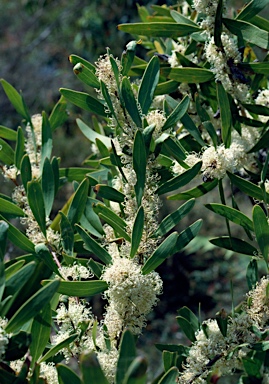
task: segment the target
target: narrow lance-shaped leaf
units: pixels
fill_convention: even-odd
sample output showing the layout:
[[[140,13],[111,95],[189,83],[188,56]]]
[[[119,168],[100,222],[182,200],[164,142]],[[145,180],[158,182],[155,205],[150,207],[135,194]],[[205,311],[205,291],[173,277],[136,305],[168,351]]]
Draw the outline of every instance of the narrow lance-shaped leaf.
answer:
[[[144,226],[144,210],[142,206],[141,205],[138,211],[134,222],[133,227],[131,242],[131,249],[130,256],[132,259],[135,255],[139,247],[140,242],[142,237]]]
[[[50,251],[47,246],[44,243],[40,243],[35,246],[35,251],[36,255],[39,260],[44,262],[55,274],[60,276],[60,274]]]
[[[135,97],[132,89],[131,84],[128,78],[124,77],[122,81],[121,88],[121,94],[125,104],[125,107],[134,122],[137,126],[138,127],[142,127],[142,121]]]
[[[157,192],[159,195],[172,191],[181,187],[185,185],[189,182],[197,175],[201,168],[203,162],[199,162],[196,164],[191,168],[184,172],[184,173],[169,180],[163,184],[158,188]]]
[[[71,256],[73,255],[74,239],[74,232],[71,224],[67,217],[65,216],[63,212],[60,211],[61,217],[60,227],[61,233],[61,243],[65,252],[69,255]]]
[[[51,164],[48,158],[45,158],[43,166],[42,177],[41,181],[43,196],[44,200],[46,217],[49,217],[54,201],[55,192],[54,175],[53,169]]]
[[[0,161],[7,165],[13,165],[14,163],[14,158],[15,154],[13,149],[11,147],[7,142],[1,139],[0,140]]]
[[[53,296],[56,292],[59,286],[59,281],[55,280],[49,284],[38,291],[23,304],[19,309],[12,317],[9,321],[5,329],[9,333],[13,333],[18,330],[28,321],[37,315],[44,306],[49,303]]]
[[[91,237],[83,228],[76,224],[76,228],[85,244],[86,249],[90,250],[92,252],[102,261],[106,264],[107,264],[111,263],[112,259],[109,253],[100,245],[93,239]]]
[[[27,154],[23,156],[21,163],[21,168],[20,166],[21,173],[21,177],[24,188],[27,190],[27,183],[31,181],[32,179],[31,162],[30,164],[29,154],[28,156]]]
[[[154,37],[169,37],[186,36],[192,33],[201,31],[199,27],[187,24],[160,22],[152,22],[148,23],[146,22],[144,23],[136,23],[122,24],[118,26],[119,29],[125,32],[133,34]]]
[[[206,182],[201,184],[196,187],[174,195],[168,196],[168,200],[187,200],[191,198],[197,198],[204,195],[213,189],[218,185],[218,181],[219,180],[215,179],[212,181]]]
[[[17,216],[24,216],[25,214],[23,210],[17,205],[8,200],[5,199],[0,197],[0,212],[5,214],[9,214]]]
[[[132,65],[135,55],[135,51],[137,43],[136,41],[131,41],[126,45],[126,49],[127,50],[123,51],[121,59],[121,65],[122,69],[121,72],[122,76],[127,76],[130,69]]]
[[[57,289],[57,292],[61,294],[69,296],[86,297],[90,297],[103,292],[108,288],[108,286],[106,282],[101,280],[81,281],[67,281],[61,280]],[[44,280],[43,279],[42,284],[46,286],[52,282],[49,280]]]
[[[18,113],[21,115],[28,121],[30,120],[30,116],[28,111],[23,100],[22,95],[18,93],[16,89],[13,86],[3,79],[0,80],[0,81],[7,96],[10,101]]]
[[[253,209],[253,220],[255,235],[262,254],[267,265],[268,265],[268,261],[269,239],[269,228],[267,218],[261,207],[259,205],[255,205]]]
[[[221,236],[223,237],[214,238],[209,240],[210,242],[211,243],[219,247],[227,249],[240,254],[245,254],[250,256],[254,256],[258,252],[257,249],[247,242],[241,239],[233,237],[225,236]]]
[[[14,130],[4,126],[0,125],[0,137],[4,139],[12,141],[16,141],[17,139],[17,131]]]
[[[69,383],[76,384],[82,384],[82,383],[79,377],[72,369],[67,366],[63,364],[57,364],[56,367],[58,375],[61,381],[61,384],[71,384]]]
[[[69,336],[58,344],[49,349],[43,357],[39,359],[38,363],[41,363],[46,361],[50,358],[54,356],[60,351],[64,348],[68,347],[78,336],[76,333]]]
[[[161,75],[165,76],[172,80],[179,82],[198,83],[202,83],[207,82],[213,79],[215,77],[214,76],[213,72],[207,69],[203,68],[186,67],[178,68],[172,68],[166,67],[168,68],[162,68],[161,71]]]
[[[227,29],[234,34],[245,41],[256,45],[261,48],[265,49],[269,49],[269,33],[266,31],[259,28],[248,22],[223,18],[223,22]]]
[[[97,132],[96,132],[82,121],[81,119],[77,119],[76,121],[78,126],[81,131],[85,136],[88,139],[93,143],[95,143],[97,138],[98,139],[101,140],[106,146],[108,148],[112,147],[111,146],[111,139]]]
[[[0,223],[0,301],[2,300],[2,296],[5,288],[5,276],[4,259],[6,246],[8,231],[8,224],[4,221],[1,220]]]
[[[136,351],[134,337],[131,332],[127,329],[123,334],[121,340],[119,348],[119,357],[117,365],[116,376],[116,384],[121,384],[123,381],[125,374],[127,371],[131,363],[136,356]]]
[[[236,19],[239,20],[244,20],[248,21],[257,14],[265,8],[268,4],[268,0],[262,0],[256,1],[258,0],[251,0],[253,1],[249,1],[244,7],[242,7],[241,11],[237,14]]]
[[[138,96],[138,101],[140,105],[143,114],[145,115],[147,114],[152,102],[154,95],[155,90],[158,83],[160,70],[159,59],[155,56],[153,56],[148,65],[145,71],[141,82],[139,87]]]
[[[145,275],[156,269],[159,265],[163,263],[165,259],[173,255],[174,254],[174,250],[176,245],[178,236],[177,232],[174,232],[166,238],[159,246],[150,257],[146,262],[142,268],[142,273]]]
[[[74,66],[73,71],[78,78],[85,84],[92,87],[99,89],[100,88],[100,84],[98,79],[94,73],[93,71],[88,68],[83,64],[79,62]]]
[[[184,98],[176,107],[167,118],[167,119],[165,123],[162,128],[163,131],[169,128],[175,124],[183,117],[187,110],[190,102],[190,100],[188,96],[185,96]]]
[[[179,372],[177,368],[176,367],[172,367],[171,369],[166,372],[164,376],[159,380],[158,384],[173,384],[177,382],[177,379],[179,375]]]
[[[137,356],[137,357],[133,359],[132,363],[129,366],[126,372],[123,380],[123,384],[146,384],[147,380],[146,373],[148,366],[146,358],[142,356]]]
[[[84,384],[88,383],[109,384],[109,383],[103,371],[102,370],[95,353],[93,352],[86,352],[88,353],[83,353],[80,358],[80,364],[82,375],[83,382]]]
[[[50,125],[49,120],[45,112],[43,112],[42,115],[42,139],[41,158],[40,169],[42,172],[44,162],[46,158],[50,159],[52,151],[52,134]]]
[[[42,190],[40,184],[37,180],[33,180],[30,182],[28,182],[27,187],[27,194],[28,202],[34,216],[34,217],[38,224],[41,230],[45,237],[46,237],[46,220],[45,207]]]
[[[30,348],[31,356],[32,358],[31,363],[32,367],[41,355],[45,348],[48,342],[50,336],[51,326],[51,309],[48,303],[40,312],[35,318],[32,324],[31,330],[32,338],[32,342]]]
[[[199,219],[184,230],[178,235],[178,237],[175,248],[174,253],[178,252],[181,250],[192,241],[199,232],[202,225],[202,221],[203,220]]]
[[[146,160],[147,162],[146,154],[146,150],[144,140],[142,133],[138,130],[136,133],[133,148],[133,167],[136,174],[137,180],[136,184],[135,185],[136,198],[138,206],[140,206],[144,192],[146,173]]]
[[[231,140],[231,124],[232,120],[230,104],[229,101],[228,96],[221,83],[217,82],[217,91],[218,103],[220,110],[222,128],[221,131],[222,135],[222,139],[227,149],[230,146]]]
[[[59,100],[54,107],[49,117],[49,121],[52,133],[57,127],[61,126],[67,119],[68,117],[67,109],[67,105],[66,101],[62,95]]]
[[[252,197],[261,201],[263,201],[264,197],[264,195],[262,189],[258,186],[238,176],[233,174],[234,173],[227,172],[228,175],[233,184],[237,186],[241,191]],[[269,195],[267,192],[267,199],[269,199]]]
[[[162,221],[159,226],[156,230],[152,235],[152,237],[164,236],[167,233],[178,224],[181,219],[192,209],[195,203],[195,199],[191,199],[185,203],[181,206],[174,212],[165,217]]]
[[[87,93],[79,92],[68,89],[61,88],[60,91],[61,93],[67,100],[81,108],[87,111],[96,113],[97,114],[104,117],[107,117],[107,113],[105,112],[105,108],[103,104],[99,101],[88,94]]]
[[[24,137],[23,132],[21,127],[19,127],[17,133],[17,139],[15,153],[15,166],[19,169],[20,169],[21,163],[24,153]]]
[[[22,249],[27,252],[33,252],[34,250],[34,245],[23,233],[10,223],[1,215],[0,216],[0,220],[3,220],[7,222],[9,226],[8,235],[8,237],[10,241],[21,249]]]
[[[76,191],[74,195],[68,210],[67,217],[71,224],[73,225],[78,222],[85,208],[86,203],[87,201],[89,186],[89,181],[86,177],[79,186]]]
[[[237,210],[233,208],[222,204],[213,203],[211,204],[206,204],[205,207],[218,214],[239,225],[248,230],[253,231],[253,222],[244,214],[240,211]]]

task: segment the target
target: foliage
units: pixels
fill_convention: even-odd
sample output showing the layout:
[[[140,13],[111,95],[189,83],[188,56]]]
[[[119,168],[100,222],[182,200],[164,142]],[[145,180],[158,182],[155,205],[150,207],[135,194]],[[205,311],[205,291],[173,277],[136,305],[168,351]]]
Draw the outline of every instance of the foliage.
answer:
[[[179,233],[175,228],[183,217],[191,214],[196,199],[218,188],[220,202],[209,202],[204,207],[225,219],[227,233],[209,240],[215,245],[250,258],[246,273],[249,290],[244,300],[236,306],[232,302],[230,314],[221,308],[215,318],[202,321],[187,306],[178,310],[177,322],[192,344],[188,345],[157,344],[163,355],[163,372],[153,379],[153,383],[215,383],[223,376],[240,375],[239,383],[266,383],[268,379],[268,327],[269,317],[268,294],[268,275],[259,278],[259,270],[268,270],[269,235],[268,212],[269,185],[268,178],[268,56],[261,53],[257,62],[256,47],[268,50],[268,22],[257,14],[267,5],[267,1],[253,0],[237,14],[227,18],[224,1],[195,1],[173,7],[153,6],[153,16],[143,7],[138,7],[142,23],[121,24],[118,29],[137,35],[137,39],[128,43],[119,61],[109,51],[94,64],[76,55],[69,56],[76,76],[86,85],[84,92],[61,87],[61,97],[49,116],[45,112],[31,116],[23,96],[6,80],[0,80],[5,94],[22,118],[22,126],[15,131],[5,126],[0,126],[1,148],[0,155],[2,174],[15,186],[11,196],[2,194],[0,198],[0,332],[1,383],[89,383],[142,384],[148,382],[147,361],[136,352],[136,340],[146,323],[146,317],[156,304],[162,291],[162,280],[156,269],[168,259],[188,245],[199,233],[203,221],[197,220]],[[67,120],[66,103],[70,102],[92,115],[92,126],[77,118],[78,127],[91,143],[91,153],[82,167],[62,168],[59,159],[52,155],[54,132]],[[167,194],[169,199],[184,202],[159,222],[160,197]],[[87,299],[101,293],[107,302],[102,319],[96,319]],[[53,207],[57,193],[69,182],[73,191],[61,209],[54,216]],[[239,195],[247,195],[253,204],[252,217],[240,210],[237,201]],[[8,241],[21,251],[21,255],[14,258],[4,257]],[[136,57],[136,47],[141,44],[149,50],[149,62]],[[244,235],[240,238],[232,234],[234,224],[240,226]],[[228,179],[232,205],[227,205],[227,190],[223,186]],[[93,88],[95,95],[87,90]]]

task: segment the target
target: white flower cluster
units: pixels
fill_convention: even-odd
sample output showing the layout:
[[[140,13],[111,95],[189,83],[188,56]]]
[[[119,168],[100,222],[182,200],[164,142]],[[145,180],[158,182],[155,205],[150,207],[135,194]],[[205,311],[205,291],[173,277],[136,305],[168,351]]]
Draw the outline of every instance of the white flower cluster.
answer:
[[[224,337],[220,331],[216,320],[211,319],[204,322],[203,326],[205,330],[202,329],[196,332],[196,340],[191,347],[186,364],[180,378],[182,384],[192,383],[195,384],[206,384],[208,376],[210,372],[217,372],[219,377],[230,374],[237,369],[243,369],[242,359],[250,350],[251,344],[259,341],[257,336],[250,330],[253,325],[262,331],[269,318],[269,303],[267,295],[267,290],[269,283],[269,278],[265,277],[256,285],[258,286],[247,294],[247,303],[243,312],[233,317],[228,318],[227,335]]]
[[[5,354],[5,350],[9,341],[9,338],[7,333],[5,332],[5,328],[7,324],[7,320],[2,318],[0,318],[0,360],[1,362]]]
[[[266,107],[269,108],[269,91],[268,89],[264,89],[260,91],[256,99],[255,98],[255,102],[257,105],[261,105]],[[264,116],[260,115],[259,118],[259,120],[266,124],[269,119],[269,116]]]
[[[258,133],[256,129],[243,127],[242,130],[241,136],[235,131],[232,132],[232,142],[229,148],[225,148],[223,144],[216,147],[211,146],[207,147],[200,155],[196,154],[189,154],[185,160],[186,164],[190,167],[202,160],[202,172],[205,179],[214,179],[212,178],[222,179],[228,171],[232,173],[236,172],[244,172],[244,168],[250,170],[255,171],[255,159],[253,153],[248,154],[247,152],[252,148],[258,139]],[[175,175],[183,173],[186,169],[176,162],[175,162],[172,169]]]
[[[223,50],[215,45],[214,36],[208,41],[205,47],[205,56],[208,61],[211,65],[211,70],[214,74],[217,81],[221,82],[225,90],[229,93],[235,98],[243,102],[247,102],[250,97],[248,86],[235,76],[234,75],[232,68],[238,64],[241,60],[240,52],[238,51],[236,43],[233,39],[224,32],[223,31],[221,38],[223,46]]]
[[[78,281],[82,279],[88,279],[92,277],[93,277],[93,275],[88,268],[80,264],[75,263],[74,265],[70,266],[61,266],[59,269],[59,271],[62,277],[66,280],[71,280]]]
[[[107,327],[109,335],[112,340],[118,340],[121,334],[126,327],[131,330],[133,334],[137,335],[141,333],[141,329],[145,326],[146,315],[152,310],[152,308],[158,301],[157,296],[161,294],[162,290],[162,281],[160,277],[156,272],[152,272],[146,275],[142,274],[140,265],[133,260],[119,257],[115,257],[112,264],[105,269],[102,278],[108,283],[109,287],[105,294],[109,304],[104,320],[104,323]]]
[[[57,334],[52,337],[52,344],[56,345],[68,338],[72,334],[76,333],[80,334],[82,330],[83,323],[89,324],[88,325],[82,340],[78,341],[77,339],[70,344],[68,348],[64,348],[62,351],[67,362],[72,356],[78,356],[83,350],[88,349],[84,347],[88,342],[87,338],[91,337],[91,332],[92,326],[94,322],[93,316],[90,308],[86,307],[86,305],[83,301],[73,297],[69,297],[67,305],[61,303],[57,310],[56,321],[59,327]]]

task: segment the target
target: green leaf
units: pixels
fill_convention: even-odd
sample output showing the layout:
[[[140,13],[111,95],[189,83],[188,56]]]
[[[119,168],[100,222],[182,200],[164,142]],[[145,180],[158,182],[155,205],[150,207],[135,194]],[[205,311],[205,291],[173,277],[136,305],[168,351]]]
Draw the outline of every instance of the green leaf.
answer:
[[[33,318],[41,311],[44,306],[48,304],[56,292],[59,286],[59,281],[55,280],[39,290],[22,305],[9,321],[5,329],[9,333],[13,333],[18,330],[28,321]]]
[[[89,181],[86,177],[81,183],[74,194],[74,195],[68,210],[67,217],[71,224],[72,225],[73,225],[78,222],[79,222],[81,216],[82,216],[87,200],[89,188]]]
[[[220,331],[224,338],[225,337],[227,336],[228,318],[229,318],[227,313],[226,313],[224,309],[222,309],[216,313],[216,320]]]
[[[70,63],[74,66],[78,63],[80,63],[82,64],[94,73],[95,73],[96,69],[94,65],[88,61],[81,57],[73,54],[71,54],[68,59],[69,59]]]
[[[1,220],[0,223],[0,303],[2,300],[2,298],[5,287],[5,281],[7,272],[5,272],[4,261],[6,245],[8,233],[8,224],[4,221]]]
[[[27,183],[31,181],[32,179],[31,165],[29,157],[27,154],[23,156],[21,163],[21,168],[20,166],[21,173],[21,177],[24,188],[27,190]]]
[[[257,73],[255,74],[260,74],[268,76],[269,74],[269,67],[268,62],[264,61],[266,62],[256,62],[244,63],[240,63],[240,69],[247,71]],[[268,107],[264,107],[263,111],[268,111]],[[250,104],[249,106],[255,107],[255,104]],[[259,105],[258,107],[260,107]]]
[[[89,267],[97,278],[100,279],[103,272],[103,269],[104,265],[95,261],[92,259],[91,258],[88,262],[88,265]]]
[[[40,243],[35,246],[35,251],[36,255],[39,260],[44,262],[49,268],[49,269],[55,273],[55,274],[60,276],[60,274],[56,265],[55,260],[54,260],[50,251],[45,244],[41,243]]]
[[[155,92],[154,96],[168,94],[170,94],[177,91],[179,84],[177,81],[171,80],[169,80],[158,84],[155,90]]]
[[[247,153],[251,153],[259,151],[261,149],[268,147],[269,143],[269,130],[263,134],[257,142]]]
[[[142,237],[144,226],[144,210],[142,206],[140,206],[137,212],[135,220],[133,226],[132,236],[131,241],[131,245],[130,258],[133,258],[135,255],[139,247],[140,242]]]
[[[130,365],[136,356],[136,352],[135,343],[134,337],[131,332],[128,329],[123,332],[119,348],[119,356],[117,364],[116,375],[116,384],[121,384],[123,381],[125,375]]]
[[[0,211],[1,213],[14,215],[20,217],[25,216],[24,212],[20,207],[13,203],[5,199],[0,197]]]
[[[85,297],[89,297],[105,291],[108,287],[107,283],[106,282],[101,280],[83,281],[65,281],[61,280],[61,281],[57,280],[59,283],[57,290],[58,293],[69,296]],[[41,285],[47,286],[53,282],[53,280],[43,280]]]
[[[174,249],[176,245],[178,236],[177,232],[174,232],[168,236],[157,248],[149,258],[146,262],[142,268],[142,274],[145,275],[156,269],[160,264],[162,264],[165,259],[173,255],[174,253]]]
[[[147,36],[154,37],[179,37],[186,36],[192,33],[201,31],[199,27],[191,25],[171,22],[147,22],[143,23],[136,23],[122,24],[117,27],[122,31],[132,34]]]
[[[158,384],[175,384],[179,375],[178,369],[176,367],[172,367],[171,369],[166,372],[158,382]]]
[[[32,342],[30,347],[30,351],[32,359],[31,362],[31,366],[33,366],[43,352],[49,340],[51,327],[51,309],[48,303],[40,312],[35,318],[32,324],[31,331],[32,338]]]
[[[189,106],[190,100],[188,96],[185,96],[183,100],[179,103],[177,105],[173,110],[169,116],[168,116],[166,121],[162,128],[162,131],[164,131],[172,126],[174,126],[185,114]]]
[[[142,121],[135,97],[129,80],[127,77],[123,77],[121,87],[121,94],[125,104],[125,107],[134,122],[138,127],[142,127]]]
[[[80,364],[82,375],[83,384],[97,383],[100,384],[109,384],[108,380],[107,380],[103,371],[102,370],[95,353],[93,352],[83,352],[80,358]]]
[[[60,227],[61,233],[61,243],[63,247],[65,253],[71,256],[73,255],[74,239],[74,233],[73,228],[70,222],[63,212],[60,211],[61,217]]]
[[[246,277],[249,289],[250,290],[252,290],[255,286],[256,288],[256,283],[258,282],[259,278],[258,273],[258,269],[257,260],[253,259],[249,262],[247,269],[246,276]]]
[[[112,259],[109,253],[100,245],[93,239],[91,237],[83,228],[76,224],[76,228],[81,237],[85,244],[85,248],[89,250],[95,254],[98,258],[106,264],[107,264],[111,263]]]
[[[7,222],[9,226],[8,233],[8,238],[13,244],[17,246],[23,250],[27,252],[33,252],[34,250],[34,245],[23,233],[10,223],[1,215],[0,216],[0,220],[3,220]]]
[[[8,278],[6,275],[6,282],[5,295],[6,297],[10,295],[13,296],[13,295],[17,295],[20,293],[21,289],[23,289],[25,284],[27,283],[32,276],[36,268],[36,261],[35,263],[34,261],[27,264],[17,271],[10,276]]]
[[[0,81],[7,96],[17,112],[21,115],[28,121],[30,121],[30,116],[28,111],[25,105],[22,95],[18,93],[14,87],[2,78]]]
[[[148,65],[145,71],[139,87],[138,94],[138,101],[140,105],[143,114],[145,115],[147,114],[152,102],[154,95],[155,90],[158,83],[160,71],[159,59],[155,56],[153,56]]]
[[[248,21],[257,14],[265,8],[268,4],[268,0],[252,0],[245,5],[237,15],[236,18],[238,20],[244,20]]]
[[[5,272],[6,280],[8,279],[15,273],[19,270],[20,270],[23,265],[25,264],[25,260],[18,260],[20,261],[15,262],[9,266],[6,265],[8,265],[6,262],[6,264]],[[8,228],[8,224],[2,221],[0,224],[3,223],[5,223],[7,226],[7,230]]]
[[[79,63],[76,64],[73,69],[74,74],[85,84],[88,86],[90,86],[98,89],[100,88],[100,84],[98,79],[96,76],[93,71],[83,64],[79,62]]]
[[[206,204],[205,207],[214,212],[237,224],[248,230],[253,231],[253,222],[246,215],[239,211],[231,207],[221,204],[214,203],[210,204]]]
[[[19,127],[17,133],[17,139],[15,153],[14,160],[15,166],[19,169],[20,169],[21,163],[24,153],[24,137],[23,132],[21,127]]]
[[[0,137],[7,140],[12,141],[16,141],[17,139],[17,131],[14,130],[1,125],[0,126]]]
[[[146,384],[147,380],[146,375],[147,368],[148,366],[147,362],[145,358],[141,356],[137,356],[132,362],[129,366],[125,375],[123,379],[123,384]]]
[[[233,184],[237,186],[241,191],[249,196],[250,196],[261,201],[263,201],[264,197],[264,194],[261,188],[254,184],[244,179],[229,172],[227,172],[228,175]],[[269,198],[269,194],[267,193],[266,195],[268,200]]]
[[[215,17],[214,30],[214,41],[217,47],[221,48],[222,46],[221,36],[222,30],[222,23],[223,5],[223,0],[219,0],[217,8]]]
[[[24,331],[20,331],[20,332],[13,335],[9,338],[9,341],[5,351],[5,361],[12,361],[17,360],[23,358],[25,354],[26,354],[30,344],[31,344],[32,338],[31,334],[28,333]]]
[[[219,109],[220,107],[221,123],[222,128],[221,131],[222,135],[222,139],[227,149],[230,146],[231,142],[231,126],[232,118],[230,105],[229,101],[228,96],[220,82],[216,82],[217,90],[217,94]]]
[[[219,180],[215,179],[212,181],[206,182],[196,187],[181,193],[173,195],[167,197],[168,200],[187,200],[192,198],[196,198],[200,197],[204,195],[213,189],[218,185],[218,181]]]
[[[180,162],[185,160],[186,158],[186,152],[184,148],[185,147],[182,147],[179,141],[174,138],[173,138],[170,136],[168,136],[167,139],[164,140],[163,145],[165,150],[171,155],[180,163]]]
[[[43,165],[46,158],[50,159],[52,151],[52,133],[50,125],[49,120],[45,112],[43,112],[42,115],[42,139],[41,158],[40,167],[41,171],[43,169]]]
[[[28,202],[34,216],[34,217],[38,224],[41,230],[45,237],[46,237],[46,220],[45,207],[42,190],[40,184],[37,180],[33,180],[27,183],[27,194]]]
[[[67,119],[68,117],[67,109],[67,105],[66,101],[62,95],[54,107],[49,117],[49,122],[51,129],[52,133],[57,127],[61,126]]]
[[[90,112],[93,112],[101,116],[106,117],[107,117],[107,113],[105,111],[104,105],[96,99],[86,93],[74,91],[69,89],[61,88],[60,91],[63,96],[70,102],[83,109]]]
[[[237,253],[252,256],[256,255],[258,253],[257,249],[247,242],[241,239],[233,237],[226,236],[222,236],[222,237],[213,238],[209,240],[210,242],[211,243],[219,247],[227,249]]]
[[[183,125],[188,131],[196,140],[202,147],[206,146],[206,144],[202,137],[200,132],[189,115],[186,112],[183,117],[182,116],[181,121]]]
[[[44,201],[46,218],[47,216],[48,218],[51,212],[54,201],[55,192],[54,175],[53,169],[51,164],[48,158],[46,157],[44,161],[41,182]]]
[[[196,83],[202,83],[207,82],[213,79],[214,78],[214,74],[209,70],[204,68],[187,67],[179,68],[174,68],[166,67],[161,69],[161,75],[165,76],[172,80],[179,82]]]
[[[186,171],[184,173],[169,180],[163,184],[158,188],[157,192],[159,195],[172,191],[181,187],[185,185],[192,180],[197,175],[201,168],[202,164],[202,162],[198,162],[198,163],[193,166],[193,167]]]
[[[191,199],[185,203],[181,206],[175,211],[164,218],[159,225],[159,226],[154,232],[151,236],[152,237],[164,236],[167,233],[178,224],[181,219],[192,209],[195,203],[195,199]]]
[[[74,371],[67,366],[62,364],[57,364],[56,367],[58,375],[62,383],[60,384],[71,384],[69,383],[76,384],[82,384],[81,380],[80,379]]]
[[[194,238],[199,232],[202,225],[202,221],[203,220],[199,219],[184,230],[178,235],[178,237],[174,253],[178,252],[184,248],[187,244],[194,239]]]
[[[1,139],[0,140],[0,161],[7,165],[13,165],[14,163],[14,159],[15,155],[14,151],[9,144],[5,141]]]
[[[120,203],[123,203],[125,198],[125,195],[119,191],[114,188],[104,184],[97,184],[94,189],[98,196],[108,200]]]
[[[107,148],[111,148],[111,139],[107,137],[96,132],[88,126],[80,119],[76,119],[77,124],[82,133],[93,143],[95,143],[96,139],[99,139],[103,143],[105,144]]]
[[[177,311],[179,315],[180,316],[185,319],[189,322],[191,327],[194,332],[198,331],[200,327],[199,321],[197,317],[188,307],[184,306]]]
[[[177,23],[181,23],[186,24],[193,26],[198,27],[198,26],[194,21],[178,12],[174,10],[171,10],[170,13],[172,17]]]
[[[144,192],[145,183],[146,177],[146,164],[147,166],[146,150],[143,135],[141,131],[137,130],[134,141],[133,148],[133,168],[136,174],[137,181],[134,187],[136,195],[136,198],[138,206],[140,206]]]
[[[167,351],[163,351],[162,355],[162,359],[164,367],[165,372],[166,372],[172,367],[176,366],[176,362],[177,354],[173,352]]]
[[[194,342],[196,341],[195,332],[191,325],[191,324],[186,318],[181,316],[177,316],[176,318],[179,325],[186,336],[190,341]]]
[[[267,219],[267,217],[262,209],[259,205],[255,205],[253,209],[253,218],[254,230],[256,237],[257,242],[260,248],[262,254],[267,265],[268,265],[268,261],[269,239],[269,227]]]
[[[78,336],[78,334],[72,334],[64,340],[62,341],[58,344],[54,346],[40,359],[39,359],[38,363],[41,363],[46,361],[50,358],[54,356],[60,351],[64,348],[68,348],[68,347]]]
[[[230,32],[234,34],[240,39],[245,41],[245,42],[254,44],[261,48],[265,49],[269,49],[269,33],[251,24],[244,21],[233,20],[225,18],[223,18],[223,22],[224,24]]]
[[[120,123],[118,122],[118,118],[116,113],[115,112],[114,108],[110,95],[106,86],[104,82],[102,80],[100,83],[101,87],[101,91],[104,98],[109,109],[111,113],[114,117],[116,121],[117,121],[120,126]]]
[[[122,69],[121,72],[122,76],[127,76],[130,69],[134,60],[136,47],[137,43],[136,41],[131,41],[126,45],[126,49],[127,50],[123,51],[121,58],[121,65]]]

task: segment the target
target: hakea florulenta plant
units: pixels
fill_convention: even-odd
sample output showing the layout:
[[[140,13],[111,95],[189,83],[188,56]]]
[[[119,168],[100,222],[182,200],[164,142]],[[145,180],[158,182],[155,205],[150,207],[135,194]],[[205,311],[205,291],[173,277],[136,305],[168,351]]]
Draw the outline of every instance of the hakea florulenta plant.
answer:
[[[214,319],[201,321],[186,307],[179,309],[177,320],[182,330],[191,341],[191,346],[160,344],[156,345],[163,353],[164,371],[150,372],[154,383],[216,383],[221,376],[238,374],[240,383],[269,383],[268,342],[268,276],[259,279],[258,268],[262,260],[268,272],[269,231],[267,209],[269,187],[268,176],[268,82],[269,66],[266,54],[257,62],[253,48],[254,44],[267,51],[269,37],[267,20],[256,15],[267,5],[267,1],[253,0],[232,18],[226,17],[226,5],[221,1],[194,0],[173,7],[153,6],[155,14],[151,16],[145,7],[138,7],[143,23],[120,25],[119,29],[140,36],[129,43],[119,60],[108,51],[94,64],[76,55],[69,56],[76,76],[85,84],[96,91],[96,96],[64,88],[60,90],[62,96],[49,117],[44,113],[31,116],[21,95],[6,80],[1,80],[4,91],[23,120],[17,131],[0,125],[0,155],[2,174],[14,186],[11,196],[0,195],[0,317],[0,381],[4,383],[57,383],[140,384],[148,382],[145,359],[136,355],[135,340],[146,325],[147,316],[158,302],[163,286],[162,280],[156,268],[168,258],[182,250],[199,232],[202,221],[198,220],[178,233],[174,229],[193,207],[196,199],[219,187],[220,203],[208,203],[205,207],[225,218],[228,234],[210,240],[213,245],[251,257],[246,273],[249,290],[246,299],[229,313],[221,309]],[[53,131],[67,120],[66,105],[68,101],[92,114],[92,128],[81,119],[77,119],[78,127],[91,143],[91,152],[81,168],[60,168],[60,158],[52,156]],[[174,192],[168,199],[186,201],[160,222],[161,195]],[[234,186],[254,202],[253,217],[249,217],[239,210],[234,195]],[[67,182],[73,183],[73,192],[59,212],[52,212],[57,191]],[[101,293],[106,303],[102,319],[97,319],[87,298]],[[135,55],[137,44],[142,44],[149,49],[150,61],[146,62]],[[240,225],[246,233],[246,239],[233,236],[229,221]],[[226,204],[223,183],[231,181],[232,208]],[[12,248],[6,240],[24,252],[20,257],[12,257]],[[68,367],[78,361],[79,375]],[[191,182],[191,190],[178,190]]]

